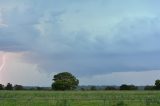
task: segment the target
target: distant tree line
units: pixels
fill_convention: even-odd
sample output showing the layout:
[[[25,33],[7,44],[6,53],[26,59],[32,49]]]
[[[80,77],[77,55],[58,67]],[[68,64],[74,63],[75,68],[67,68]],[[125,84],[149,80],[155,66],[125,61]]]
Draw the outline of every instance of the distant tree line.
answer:
[[[94,91],[95,90],[139,90],[138,86],[132,85],[122,84],[122,85],[118,87],[116,86],[107,86],[104,88],[99,88],[96,86],[91,86],[88,88],[83,87],[79,89],[83,91],[88,90]],[[160,90],[160,80],[156,80],[154,85],[150,85],[144,86],[144,88],[140,90]]]
[[[134,85],[130,85],[122,84],[119,89],[122,90],[138,90],[138,87]]]
[[[0,84],[0,90],[23,90],[24,89],[22,85],[14,85],[14,86],[10,83],[9,83],[5,86],[2,84]]]
[[[86,88],[84,87],[83,87],[79,89],[83,91],[88,90],[94,91],[97,90],[138,90],[138,87],[133,85],[129,85],[123,84],[120,86],[109,86],[103,87],[95,86],[91,86]]]
[[[13,86],[11,83],[8,83],[6,86],[2,84],[0,84],[0,90],[51,90],[51,88],[49,87],[38,87],[34,86],[36,87],[32,86],[28,86],[30,87],[19,85],[17,85],[17,84]]]
[[[155,85],[154,86],[150,85],[145,86],[144,90],[160,90],[160,80],[159,79],[155,81]]]

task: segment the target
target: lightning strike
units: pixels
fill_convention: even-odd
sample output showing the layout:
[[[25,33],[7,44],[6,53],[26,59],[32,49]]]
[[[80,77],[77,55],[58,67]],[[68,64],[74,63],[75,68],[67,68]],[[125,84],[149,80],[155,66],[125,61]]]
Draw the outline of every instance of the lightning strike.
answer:
[[[0,67],[0,71],[2,71],[6,63],[6,55],[3,55],[2,59],[2,63]]]

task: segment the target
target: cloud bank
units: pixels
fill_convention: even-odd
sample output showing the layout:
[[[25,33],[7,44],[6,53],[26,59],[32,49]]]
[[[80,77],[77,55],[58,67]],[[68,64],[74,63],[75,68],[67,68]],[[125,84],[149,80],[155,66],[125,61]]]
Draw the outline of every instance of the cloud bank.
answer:
[[[159,45],[160,33],[159,29],[160,27],[160,20],[158,8],[159,0],[151,1],[147,0],[143,1],[131,1],[123,0],[125,1],[103,0],[98,1],[90,0],[85,0],[78,1],[70,0],[61,2],[54,0],[22,0],[24,1],[16,0],[7,0],[3,1],[0,1],[0,51],[14,53],[24,53],[23,60],[28,64],[34,64],[46,74],[55,72],[68,71],[73,73],[79,77],[85,76],[85,77],[111,73],[116,72],[125,72],[142,71],[159,70],[160,68],[159,61],[160,63],[160,49]]]

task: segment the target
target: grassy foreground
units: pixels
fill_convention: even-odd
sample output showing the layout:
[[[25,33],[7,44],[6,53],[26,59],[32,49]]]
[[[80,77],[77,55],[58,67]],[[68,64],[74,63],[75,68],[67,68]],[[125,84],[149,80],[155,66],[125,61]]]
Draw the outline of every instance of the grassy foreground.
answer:
[[[66,91],[62,92],[52,91],[0,91],[0,106],[160,106],[160,91]]]

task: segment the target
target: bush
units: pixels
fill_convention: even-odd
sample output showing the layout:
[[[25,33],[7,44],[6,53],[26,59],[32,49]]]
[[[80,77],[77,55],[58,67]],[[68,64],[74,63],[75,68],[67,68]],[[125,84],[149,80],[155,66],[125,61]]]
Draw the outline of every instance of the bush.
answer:
[[[133,85],[128,85],[124,84],[120,86],[120,90],[137,90],[138,88],[137,87]]]
[[[148,85],[144,87],[144,90],[156,90],[156,87],[154,86],[148,86]]]
[[[90,90],[97,90],[96,86],[92,86],[91,85]]]
[[[16,90],[23,90],[24,89],[22,85],[15,85],[14,88]]]
[[[104,89],[107,90],[118,90],[114,87],[112,86],[108,86]]]

